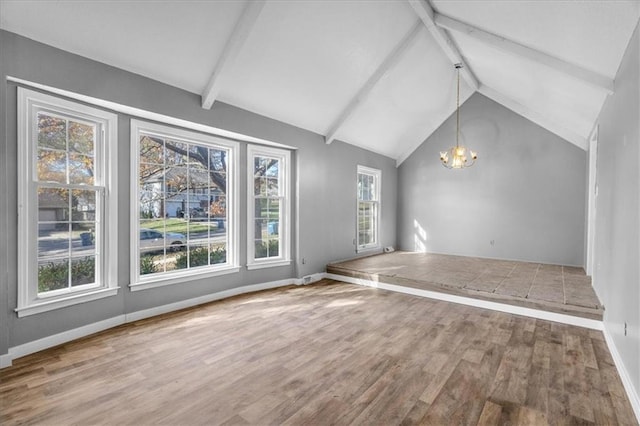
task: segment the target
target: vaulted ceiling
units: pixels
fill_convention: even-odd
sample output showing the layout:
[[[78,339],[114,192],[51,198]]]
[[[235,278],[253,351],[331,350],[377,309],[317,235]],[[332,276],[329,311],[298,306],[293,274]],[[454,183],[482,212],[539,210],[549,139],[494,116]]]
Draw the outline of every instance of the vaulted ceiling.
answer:
[[[141,0],[101,1],[52,1],[0,0],[0,28],[202,95],[202,108],[210,108],[214,101],[223,102],[324,135],[328,144],[337,139],[403,161],[455,111],[455,63],[463,63],[461,103],[477,91],[583,149],[606,98],[614,89],[614,79],[624,52],[640,16],[640,0],[579,1],[460,0],[366,0],[168,1]]]

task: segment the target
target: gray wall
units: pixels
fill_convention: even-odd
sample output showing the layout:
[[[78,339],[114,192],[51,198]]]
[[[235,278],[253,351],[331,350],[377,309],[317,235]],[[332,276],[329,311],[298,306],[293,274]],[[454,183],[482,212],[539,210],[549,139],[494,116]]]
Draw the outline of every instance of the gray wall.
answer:
[[[615,92],[607,101],[599,118],[599,131],[597,161],[597,177],[598,193],[596,201],[596,222],[593,285],[606,308],[604,316],[605,328],[611,336],[629,374],[636,391],[636,395],[640,395],[640,222],[639,196],[640,186],[640,176],[638,170],[640,155],[640,35],[637,27],[615,78]],[[628,324],[628,334],[624,335],[624,322]]]
[[[461,107],[461,141],[479,153],[479,159],[472,168],[461,170],[447,170],[440,164],[439,153],[455,144],[455,113],[401,165],[398,174],[399,185],[398,238],[401,249],[471,256],[520,260],[582,266],[585,227],[586,153],[582,150],[476,92]]]
[[[0,30],[0,72],[4,80],[0,85],[0,128],[4,129],[0,137],[1,170],[0,189],[0,242],[0,345],[0,355],[7,353],[8,348],[98,321],[235,287],[306,275],[324,271],[326,264],[331,261],[355,256],[356,216],[356,166],[360,164],[381,169],[383,178],[381,240],[383,246],[396,244],[395,190],[397,183],[397,173],[394,160],[339,142],[326,146],[322,136],[224,104],[216,103],[211,111],[200,108],[200,96],[8,33]],[[117,296],[18,319],[13,310],[17,304],[16,269],[17,212],[16,141],[16,108],[17,86],[5,81],[7,75],[183,119],[278,142],[298,148],[293,157],[296,167],[299,235],[293,235],[299,242],[292,248],[300,253],[291,266],[250,271],[242,269],[240,273],[131,293],[127,286],[129,282],[129,116],[119,114],[119,263],[118,284],[122,287]],[[241,265],[246,261],[244,206],[241,210]],[[246,205],[246,196],[242,190],[240,199],[242,205]],[[246,188],[244,175],[239,188]],[[240,161],[243,172],[246,162]]]

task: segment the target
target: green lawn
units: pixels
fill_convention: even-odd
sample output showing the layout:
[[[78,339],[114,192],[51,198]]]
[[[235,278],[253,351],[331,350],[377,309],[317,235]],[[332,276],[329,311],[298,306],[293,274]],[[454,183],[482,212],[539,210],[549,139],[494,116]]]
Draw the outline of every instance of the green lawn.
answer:
[[[187,226],[191,233],[206,232],[209,228],[209,224],[198,222],[190,222],[186,220],[174,218],[175,219],[169,219],[163,220],[163,219],[144,221],[140,223],[142,227],[156,230],[162,232],[173,232],[187,235]],[[216,222],[212,222],[212,227],[216,228]]]

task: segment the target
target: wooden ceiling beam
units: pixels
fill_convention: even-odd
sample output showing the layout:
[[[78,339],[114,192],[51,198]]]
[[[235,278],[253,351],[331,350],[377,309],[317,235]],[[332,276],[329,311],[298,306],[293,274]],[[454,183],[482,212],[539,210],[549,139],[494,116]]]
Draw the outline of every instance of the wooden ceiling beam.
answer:
[[[326,133],[325,140],[326,144],[331,144],[335,139],[337,134],[349,117],[356,111],[358,107],[370,94],[373,89],[383,76],[394,66],[413,43],[422,28],[422,24],[418,21],[387,56],[384,60],[374,72],[333,122]]]
[[[437,26],[434,19],[436,14],[427,0],[408,0],[409,3],[445,54],[449,59],[453,65],[461,63],[465,66],[459,72],[468,85],[475,91],[479,88],[479,84],[470,67],[464,60],[459,50],[455,44],[442,28]]]
[[[492,47],[512,55],[524,58],[543,65],[577,79],[594,87],[612,94],[614,89],[614,80],[561,59],[502,37],[480,29],[438,13],[434,13],[433,18],[436,25],[441,28],[463,34]]]
[[[211,76],[201,96],[202,100],[202,108],[206,109],[210,109],[218,96],[225,80],[227,75],[232,72],[233,66],[239,54],[262,10],[267,0],[253,0],[248,1],[226,44]]]

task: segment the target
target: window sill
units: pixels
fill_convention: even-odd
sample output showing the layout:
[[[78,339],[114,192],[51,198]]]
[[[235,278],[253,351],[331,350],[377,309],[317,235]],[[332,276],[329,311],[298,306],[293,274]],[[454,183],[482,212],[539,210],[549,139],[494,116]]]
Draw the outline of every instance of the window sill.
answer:
[[[236,266],[231,266],[214,270],[209,270],[196,273],[192,271],[173,274],[170,276],[160,277],[144,280],[144,279],[129,285],[131,292],[149,289],[170,285],[217,276],[235,273],[239,272],[240,268]]]
[[[116,295],[120,287],[110,287],[83,293],[71,295],[53,300],[47,300],[34,303],[28,306],[18,308],[14,310],[18,315],[18,317],[24,317],[70,306]]]
[[[274,261],[255,263],[247,264],[247,270],[253,270],[266,268],[283,266],[287,266],[291,264],[291,260],[277,260],[279,261]]]

